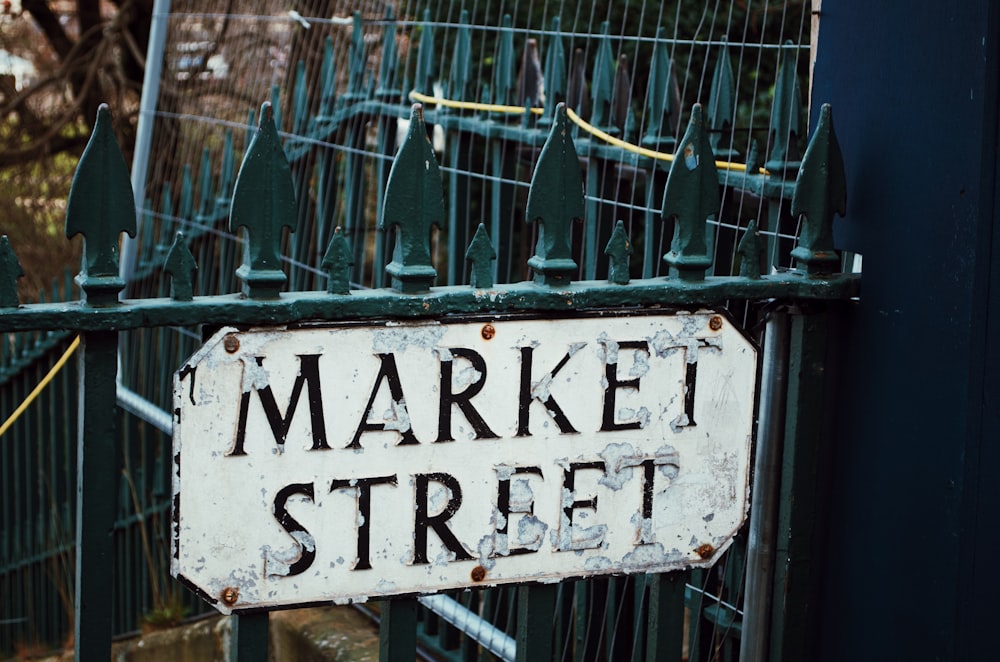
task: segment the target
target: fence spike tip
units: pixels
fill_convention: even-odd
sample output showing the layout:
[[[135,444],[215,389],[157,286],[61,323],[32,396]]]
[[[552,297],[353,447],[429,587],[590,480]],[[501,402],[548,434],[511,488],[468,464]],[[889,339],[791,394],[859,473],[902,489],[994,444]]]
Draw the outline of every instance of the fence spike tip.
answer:
[[[529,267],[533,270],[535,283],[552,286],[567,285],[578,268],[571,251],[571,230],[573,221],[583,221],[585,214],[584,189],[579,162],[564,104],[558,104],[548,138],[542,148],[531,180],[526,207],[526,219],[529,224],[538,222],[538,234],[535,255],[528,260]]]
[[[15,253],[9,243],[7,235],[1,235],[0,240],[0,308],[16,308],[19,304],[19,300],[17,288],[17,279],[24,276],[24,271]]]
[[[629,270],[630,256],[633,251],[632,246],[625,231],[623,220],[618,220],[605,249],[605,253],[609,258],[608,281],[615,284],[627,284],[630,279]]]
[[[81,271],[77,278],[85,300],[97,304],[114,303],[125,283],[119,276],[119,238],[121,231],[136,237],[136,208],[128,168],[112,128],[111,114],[107,104],[100,104],[93,131],[78,164],[67,201],[66,222],[66,237],[71,238],[77,234],[83,234],[85,239]]]
[[[196,261],[186,243],[183,231],[178,231],[164,261],[163,270],[171,277],[171,297],[178,301],[191,301],[193,297],[193,288],[194,276],[198,269]]]
[[[436,278],[436,271],[432,265],[430,253],[430,234],[433,225],[442,226],[445,213],[442,179],[432,145],[428,136],[421,105],[416,103],[412,106],[409,130],[391,166],[385,190],[380,229],[387,231],[397,227],[393,260],[386,267],[386,272],[390,274],[393,288],[404,293],[418,293],[427,291]]]
[[[496,258],[496,253],[484,224],[480,223],[466,252],[465,259],[472,263],[470,279],[470,287],[484,289],[492,288],[494,284],[492,263]]]
[[[750,220],[737,247],[737,253],[740,258],[740,268],[739,275],[744,278],[755,280],[759,279],[761,274],[760,261],[762,253],[761,241],[756,220]]]
[[[846,215],[846,178],[844,162],[833,124],[832,111],[829,104],[824,104],[821,109],[817,127],[808,145],[799,171],[791,204],[791,212],[793,216],[802,218],[801,230],[796,247],[791,253],[799,269],[810,276],[832,273],[839,264],[839,256],[834,248],[833,233],[833,214]]]
[[[345,237],[341,227],[337,225],[324,256],[321,265],[328,275],[327,293],[332,294],[349,294],[350,288],[350,279],[352,268],[355,263],[350,246]]]
[[[708,252],[706,237],[708,219],[717,217],[721,202],[717,171],[712,148],[704,123],[701,104],[695,104],[692,109],[691,117],[668,176],[663,200],[662,217],[665,221],[673,217],[675,221],[671,250],[662,258],[670,265],[671,276],[686,280],[704,280],[705,271],[712,265],[712,257]]]
[[[266,100],[261,106],[259,127],[250,142],[236,178],[229,218],[229,231],[235,234],[240,226],[245,228],[243,263],[235,273],[243,282],[243,293],[250,298],[276,298],[287,279],[281,265],[280,256],[281,228],[294,232],[299,210],[290,168],[278,134],[272,104]]]

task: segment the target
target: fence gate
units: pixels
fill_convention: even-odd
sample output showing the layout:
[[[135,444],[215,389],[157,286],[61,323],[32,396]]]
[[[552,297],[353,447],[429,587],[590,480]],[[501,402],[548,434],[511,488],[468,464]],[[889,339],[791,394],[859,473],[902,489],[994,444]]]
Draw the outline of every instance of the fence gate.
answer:
[[[395,158],[384,193],[382,225],[396,237],[386,289],[350,290],[355,251],[336,230],[319,266],[327,275],[326,291],[283,292],[286,278],[278,258],[284,228],[294,232],[299,198],[267,103],[236,180],[228,223],[245,231],[240,294],[193,297],[196,261],[179,232],[163,263],[171,282],[170,297],[119,300],[119,234],[135,234],[135,208],[129,176],[103,106],[68,199],[66,234],[86,237],[78,302],[18,305],[15,284],[21,268],[6,241],[0,246],[0,332],[70,330],[80,334],[74,650],[79,660],[109,659],[112,609],[112,528],[116,514],[116,380],[120,330],[200,324],[204,344],[175,374],[171,573],[223,613],[234,613],[232,659],[266,659],[268,610],[292,606],[381,600],[381,658],[413,660],[418,602],[444,590],[517,585],[514,645],[494,654],[547,661],[568,631],[562,593],[568,579],[636,575],[642,626],[630,634],[623,650],[640,659],[681,659],[685,573],[718,560],[748,516],[755,434],[758,475],[772,479],[760,509],[778,514],[775,533],[755,525],[750,535],[773,535],[781,561],[775,577],[749,594],[775,597],[744,608],[744,632],[753,618],[771,624],[770,654],[793,657],[807,631],[794,625],[809,605],[809,526],[815,510],[815,484],[828,302],[858,296],[860,277],[832,273],[840,264],[832,245],[831,220],[844,206],[843,168],[828,106],[824,107],[801,166],[791,209],[802,223],[791,270],[761,275],[759,236],[751,226],[740,240],[738,276],[713,276],[706,223],[719,209],[719,176],[699,106],[695,107],[667,180],[661,219],[674,227],[666,277],[629,278],[631,239],[620,222],[606,246],[607,279],[574,281],[573,233],[587,233],[583,180],[564,106],[557,108],[533,174],[525,216],[538,229],[529,282],[494,283],[494,248],[484,225],[472,234],[466,251],[471,283],[436,287],[430,247],[433,227],[444,219],[442,182],[419,104],[413,107],[408,135]],[[765,362],[789,378],[759,380],[759,349],[726,309],[763,302],[774,311]],[[765,399],[756,433],[758,391]],[[598,654],[577,649],[576,660]]]

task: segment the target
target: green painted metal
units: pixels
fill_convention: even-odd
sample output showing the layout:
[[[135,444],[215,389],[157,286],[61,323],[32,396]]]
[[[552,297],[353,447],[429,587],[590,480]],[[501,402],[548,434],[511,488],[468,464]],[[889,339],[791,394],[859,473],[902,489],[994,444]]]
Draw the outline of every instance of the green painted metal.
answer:
[[[667,48],[665,28],[659,27],[657,34],[657,39],[653,49],[648,83],[645,120],[646,130],[642,139],[642,145],[671,153],[676,143],[677,121],[679,114],[679,92]]]
[[[457,28],[448,88],[450,98],[458,100],[466,100],[470,98],[471,72],[471,38],[470,16],[468,9],[463,9],[460,15],[459,24]]]
[[[615,58],[611,48],[608,22],[604,21],[601,25],[600,33],[591,81],[591,94],[592,112],[590,120],[594,126],[612,135],[618,134],[620,129],[612,124],[612,103],[615,86]]]
[[[412,110],[408,134],[394,161],[387,183],[381,228],[386,232],[396,227],[396,240],[393,261],[385,268],[392,278],[392,286],[398,291],[410,294],[427,291],[437,275],[430,258],[430,233],[432,224],[441,226],[445,217],[441,179],[434,152],[428,139],[421,106],[415,103]]]
[[[269,658],[268,654],[269,636],[269,617],[267,612],[249,614],[239,614],[231,617],[231,636],[229,650],[229,662],[266,662]]]
[[[424,9],[423,20],[420,26],[420,35],[414,85],[414,91],[426,94],[433,94],[433,82],[437,72],[437,67],[435,61],[435,51],[434,30],[432,22],[430,9]]]
[[[322,261],[322,265],[328,276],[327,294],[348,294],[350,290],[350,282],[351,268],[354,264],[354,259],[349,245],[340,227],[336,227],[327,250]]]
[[[379,662],[412,662],[416,657],[417,608],[418,604],[416,599],[408,598],[381,602],[379,637]]]
[[[531,584],[522,586],[518,590],[517,633],[517,662],[548,662],[553,659],[552,625],[556,602],[557,587],[552,584]]]
[[[544,87],[546,95],[544,116],[539,122],[540,127],[547,127],[551,122],[558,104],[566,102],[567,92],[567,66],[563,41],[561,36],[560,17],[555,15],[552,19],[550,34],[547,38],[547,45],[543,73]]]
[[[79,161],[67,202],[66,237],[71,238],[79,233],[84,235],[84,252],[82,269],[77,281],[91,304],[100,305],[114,302],[126,283],[119,277],[118,246],[120,232],[125,232],[134,237],[136,233],[135,206],[128,169],[112,130],[110,111],[105,103],[99,107],[92,135]]]
[[[647,616],[646,660],[661,662],[679,662],[682,658],[684,639],[683,622],[668,616],[683,611],[686,601],[685,584],[690,580],[690,572],[668,574],[649,577],[649,605]]]
[[[294,232],[297,213],[297,204],[289,166],[284,154],[276,128],[271,105],[265,101],[261,108],[259,129],[251,141],[237,176],[229,222],[229,230],[235,233],[240,226],[246,229],[243,263],[235,274],[243,281],[243,294],[250,298],[275,298],[287,279],[280,262],[280,239],[283,226]]]
[[[514,97],[515,77],[514,48],[514,36],[512,28],[512,19],[510,14],[504,14],[501,24],[500,39],[495,62],[495,67],[493,93],[493,103],[506,105],[515,103]]]
[[[846,195],[847,185],[843,159],[833,126],[832,112],[828,103],[821,107],[819,120],[802,161],[791,206],[792,215],[802,216],[802,228],[797,245],[791,254],[801,269],[807,274],[812,275],[833,273],[839,265],[840,258],[834,249],[833,234],[833,214],[845,215],[846,211]]]
[[[711,84],[711,93],[707,111],[707,124],[711,131],[710,140],[716,158],[724,160],[735,160],[739,158],[739,153],[731,147],[733,121],[736,114],[736,86],[728,47],[723,47],[719,52]]]
[[[740,259],[739,277],[755,280],[759,279],[761,275],[761,260],[763,256],[763,250],[756,221],[751,220],[746,229],[738,245],[737,251]]]
[[[465,255],[466,260],[472,263],[470,286],[474,288],[486,289],[494,287],[493,270],[493,263],[496,259],[496,252],[488,235],[484,224],[480,223]]]
[[[572,223],[584,219],[584,196],[577,156],[564,106],[559,106],[549,136],[538,158],[529,192],[526,211],[527,222],[538,224],[538,239],[534,255],[528,262],[535,275],[535,282],[554,287],[567,286],[578,267],[571,253],[570,238]]]
[[[629,262],[633,249],[625,230],[623,221],[619,220],[604,251],[609,257],[608,282],[621,285],[628,284],[630,278],[629,271]]]
[[[347,92],[340,99],[341,104],[349,104],[365,98],[365,73],[367,65],[367,54],[364,42],[363,23],[360,11],[355,11],[353,15],[352,30],[352,35],[349,52],[349,62]]]
[[[803,135],[801,93],[795,69],[798,52],[791,41],[787,41],[780,53],[776,86],[770,124],[770,146],[769,158],[764,167],[773,173],[789,178],[793,178],[799,167],[799,149],[796,143],[799,137]]]
[[[386,6],[382,41],[383,45],[380,67],[378,87],[375,93],[376,98],[390,102],[397,102],[402,93],[397,87],[396,70],[398,59],[398,49],[396,41],[397,26],[395,20],[393,5],[387,4]]]
[[[78,660],[108,660],[111,654],[112,614],[112,594],[109,588],[113,584],[112,537],[117,499],[116,480],[118,475],[116,381],[118,354],[118,332],[111,330],[83,332],[79,365],[80,383],[79,429],[77,446],[76,563],[74,602],[74,657]],[[88,293],[89,302],[93,299],[92,293]]]
[[[701,280],[713,262],[706,240],[707,220],[716,218],[720,205],[718,175],[713,152],[703,120],[701,105],[695,104],[692,110],[688,128],[680,143],[678,157],[673,161],[667,181],[662,211],[663,220],[675,218],[674,233],[671,249],[663,258],[670,266],[671,276],[687,281]]]
[[[10,245],[7,235],[1,235],[0,240],[0,308],[17,308],[19,301],[17,286],[17,279],[23,276],[24,272],[16,255]]]
[[[193,297],[193,286],[194,276],[198,268],[195,259],[185,241],[184,233],[178,230],[174,241],[164,261],[164,271],[171,276],[171,295],[174,300],[183,301],[191,301]]]

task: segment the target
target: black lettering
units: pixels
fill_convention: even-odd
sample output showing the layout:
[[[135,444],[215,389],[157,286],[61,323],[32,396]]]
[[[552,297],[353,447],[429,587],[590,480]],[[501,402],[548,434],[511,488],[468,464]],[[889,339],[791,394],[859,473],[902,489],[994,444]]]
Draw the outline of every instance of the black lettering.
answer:
[[[498,515],[503,521],[503,525],[497,528],[497,534],[507,535],[509,520],[511,512],[510,505],[510,478],[498,480],[498,492],[497,505]],[[544,477],[539,467],[531,466],[514,468],[510,475],[523,475],[530,474]],[[510,548],[508,537],[508,550],[506,555],[515,555],[535,552],[539,550],[524,547],[520,548]],[[534,503],[532,502],[525,511],[513,511],[530,515],[534,514]]]
[[[529,428],[529,412],[532,401],[537,400],[544,405],[563,434],[578,433],[546,388],[544,400],[534,394],[531,379],[533,352],[533,346],[521,347],[521,370],[518,430],[516,436],[531,436]],[[555,377],[566,364],[576,351],[582,348],[586,343],[573,344],[567,353],[552,370],[535,384],[546,382],[550,384]]]
[[[394,355],[390,353],[379,353],[380,363],[380,369],[371,392],[365,411],[353,438],[347,448],[361,448],[360,437],[365,432],[386,430],[386,422],[370,422],[369,419],[374,401],[379,391],[383,379],[387,382],[392,400],[399,414],[402,414],[406,423],[398,431],[402,438],[397,445],[410,445],[419,443],[414,434],[408,422],[409,417],[406,411],[405,401]]]
[[[461,348],[449,348],[452,360],[440,360],[440,391],[439,430],[437,442],[454,440],[451,430],[451,417],[453,405],[457,405],[473,429],[477,439],[486,438],[498,438],[471,403],[471,399],[481,391],[486,382],[487,366],[483,357],[471,349]],[[473,370],[479,373],[480,378],[460,393],[452,393],[453,362],[456,357],[469,361]]]
[[[320,354],[299,355],[300,369],[293,386],[288,406],[284,417],[280,412],[270,385],[260,389],[245,387],[241,397],[236,436],[233,447],[225,454],[229,456],[247,455],[244,448],[248,413],[252,392],[257,391],[273,436],[279,447],[283,449],[304,383],[308,386],[307,393],[312,431],[312,450],[330,449],[326,437],[325,423],[321,393],[318,361]],[[264,357],[259,356],[254,358],[258,367],[263,367]]]
[[[562,520],[560,527],[560,531],[558,551],[575,550],[599,547],[603,541],[607,526],[601,525],[589,527],[585,530],[586,537],[578,540],[573,540],[574,516],[575,511],[584,508],[596,511],[598,501],[596,495],[588,499],[576,499],[575,488],[575,475],[577,471],[590,469],[605,472],[605,463],[600,461],[570,463],[569,468],[564,471],[563,491],[572,499],[568,505],[563,507]]]
[[[432,528],[446,548],[455,555],[455,560],[472,560],[472,556],[464,547],[447,525],[447,521],[455,515],[462,503],[462,493],[460,485],[454,476],[445,473],[415,474],[414,553],[413,564],[429,564],[427,553],[427,529]],[[451,497],[443,510],[435,516],[429,516],[428,485],[430,481],[441,483],[451,492]]]
[[[686,365],[684,392],[684,413],[686,417],[686,422],[682,421],[678,427],[691,427],[697,425],[694,416],[697,371],[698,361],[689,361]]]
[[[618,377],[617,370],[617,363],[607,362],[605,368],[607,385],[605,392],[601,431],[612,431],[640,429],[642,421],[638,420],[626,422],[616,422],[615,417],[615,409],[616,391],[621,388],[632,388],[638,392],[640,379],[637,377],[633,379],[621,381]],[[617,344],[619,350],[641,350],[649,354],[647,341],[624,341]]]
[[[312,483],[306,484],[290,484],[279,490],[275,497],[273,512],[275,519],[295,541],[295,546],[301,551],[298,559],[289,565],[286,573],[268,573],[274,576],[293,576],[305,572],[312,564],[316,556],[315,539],[301,524],[288,513],[286,506],[288,499],[292,496],[298,494],[308,497],[309,501],[314,501],[314,489]]]
[[[640,532],[638,544],[645,544],[654,542],[652,534],[652,516],[654,493],[655,461],[652,459],[645,459],[641,465],[643,469],[642,486],[642,505],[640,525]]]
[[[370,556],[371,491],[371,487],[375,485],[388,484],[395,487],[397,483],[396,475],[378,477],[351,479],[335,479],[331,481],[330,491],[347,488],[357,488],[357,511],[360,516],[360,523],[357,529],[357,560],[352,569],[356,570],[371,569]]]

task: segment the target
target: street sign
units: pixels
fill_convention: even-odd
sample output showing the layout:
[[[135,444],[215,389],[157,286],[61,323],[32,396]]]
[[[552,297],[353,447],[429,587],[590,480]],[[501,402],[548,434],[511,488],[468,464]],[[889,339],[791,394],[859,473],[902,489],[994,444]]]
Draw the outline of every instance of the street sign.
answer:
[[[437,592],[448,589],[617,573],[658,572],[710,564],[729,544],[746,517],[757,372],[756,349],[722,313],[703,311],[650,314],[611,312],[554,319],[514,317],[219,331],[175,374],[173,573],[224,613]]]

